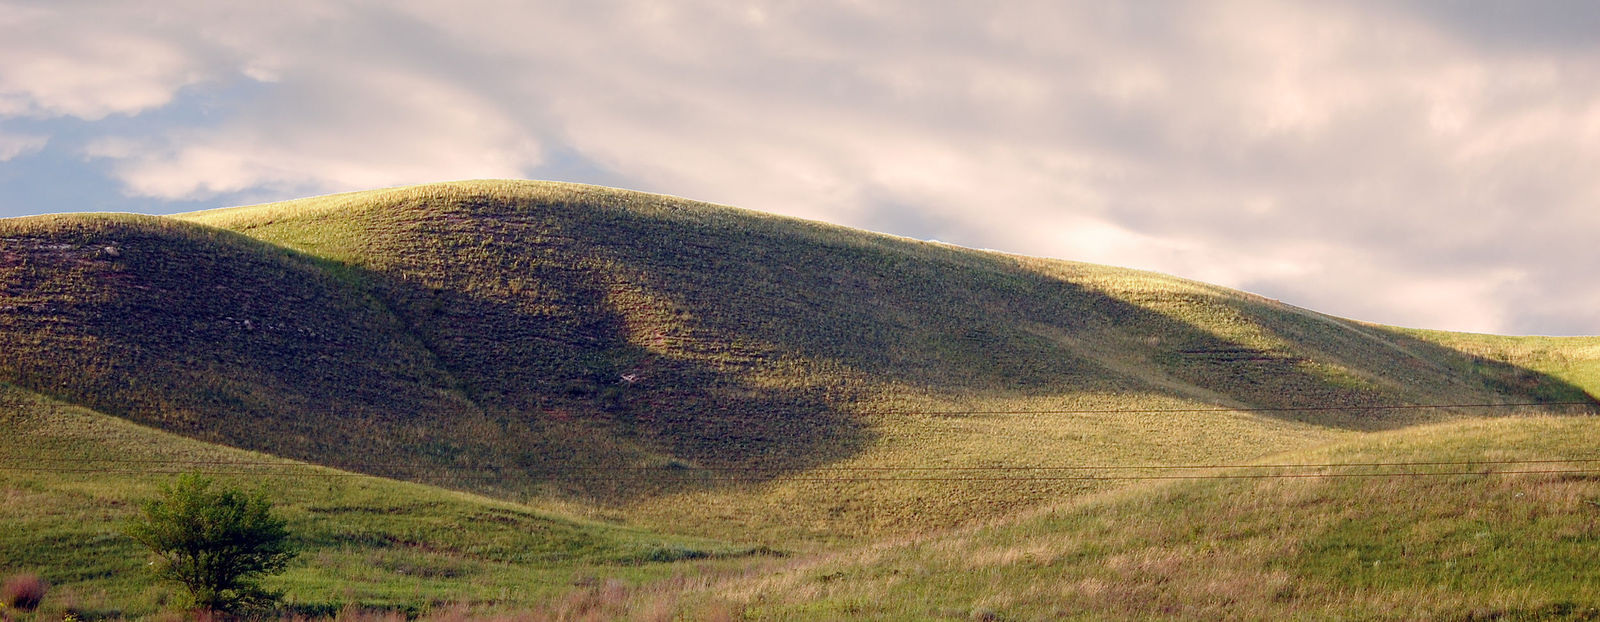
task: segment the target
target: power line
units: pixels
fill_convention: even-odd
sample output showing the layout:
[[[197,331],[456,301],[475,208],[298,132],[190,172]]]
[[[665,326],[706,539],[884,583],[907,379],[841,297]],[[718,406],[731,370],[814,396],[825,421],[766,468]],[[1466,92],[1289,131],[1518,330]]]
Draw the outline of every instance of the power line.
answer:
[[[1149,464],[1027,465],[955,466],[822,466],[806,468],[790,466],[745,465],[741,466],[689,466],[685,465],[611,466],[577,465],[547,468],[523,468],[498,466],[462,467],[439,466],[432,469],[458,471],[477,470],[502,472],[507,470],[528,472],[617,471],[637,472],[641,471],[792,472],[993,471],[1137,470],[1281,469],[1304,468],[1381,468],[1427,466],[1511,465],[1524,464],[1577,464],[1600,463],[1600,458],[1561,458],[1557,459],[1523,459],[1317,463],[1264,463]],[[357,467],[384,467],[407,466],[397,462],[378,462],[327,464],[281,461],[214,460],[46,457],[33,459],[37,462],[60,463],[141,464],[240,467],[290,467],[347,469]],[[0,466],[0,469],[14,470],[29,468]],[[428,465],[410,465],[429,470]]]
[[[852,483],[859,482],[996,482],[1197,480],[1344,478],[1474,476],[1533,474],[1600,474],[1600,469],[1555,469],[1487,470],[1471,471],[1391,471],[1360,473],[1265,473],[1243,474],[1014,476],[906,477],[865,476],[843,477],[800,477],[782,478],[783,482]],[[303,478],[369,477],[365,474],[345,472],[300,473],[214,470],[210,471],[28,467],[8,467],[0,466],[0,470],[67,474],[176,475],[191,473],[203,475]],[[419,481],[455,480],[508,481],[534,479],[521,474],[471,475],[463,474],[416,474],[407,476]],[[656,480],[652,483],[743,483],[768,480],[757,477],[715,477],[697,478],[679,476],[666,481]],[[638,482],[637,477],[589,476],[565,479],[565,481],[617,482]]]
[[[1473,408],[1498,408],[1572,406],[1597,406],[1595,401],[1566,401],[1560,402],[1483,403],[1459,404],[1412,404],[1278,407],[1205,407],[1158,409],[1041,409],[1019,410],[875,410],[859,411],[855,414],[878,416],[964,416],[987,415],[1035,415],[1120,414],[1193,414],[1223,412],[1313,412],[1391,410],[1419,410]]]
[[[815,477],[783,478],[784,482],[978,482],[1092,481],[1177,480],[1250,479],[1317,478],[1357,478],[1509,475],[1516,474],[1600,474],[1600,469],[1544,469],[1538,470],[1418,472],[1333,473],[1225,474],[1193,475],[1102,475],[1030,477]],[[725,478],[680,478],[681,483],[715,482],[755,482],[755,478]],[[597,478],[576,478],[585,481],[627,481],[620,478]]]

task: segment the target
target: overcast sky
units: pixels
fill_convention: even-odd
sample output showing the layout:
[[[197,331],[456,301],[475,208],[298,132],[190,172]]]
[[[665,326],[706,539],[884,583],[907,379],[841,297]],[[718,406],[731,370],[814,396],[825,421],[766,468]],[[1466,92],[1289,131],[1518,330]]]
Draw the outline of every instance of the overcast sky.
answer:
[[[1600,3],[1581,1],[1034,2],[826,1],[677,2],[361,1],[0,1],[0,216],[87,210],[165,213],[394,185],[468,178],[550,178],[659,192],[967,246],[1157,270],[1248,290],[1335,315],[1406,326],[1521,334],[1600,334],[1600,44]]]

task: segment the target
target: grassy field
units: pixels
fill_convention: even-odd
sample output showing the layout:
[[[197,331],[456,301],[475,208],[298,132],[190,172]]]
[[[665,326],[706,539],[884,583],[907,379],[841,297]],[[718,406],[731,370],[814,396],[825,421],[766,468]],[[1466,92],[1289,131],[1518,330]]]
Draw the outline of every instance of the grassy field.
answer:
[[[288,605],[302,613],[334,612],[347,608],[426,613],[531,609],[588,583],[629,585],[669,578],[697,564],[711,568],[769,553],[702,538],[668,536],[424,485],[380,479],[181,438],[0,384],[0,425],[7,433],[0,454],[0,576],[31,571],[59,587],[47,602],[46,613],[73,610],[82,618],[150,615],[176,602],[174,586],[157,584],[142,570],[148,554],[122,532],[122,524],[178,472],[210,473],[221,483],[245,487],[264,486],[304,551],[287,572],[268,586],[286,591]]]
[[[1591,417],[1557,419],[1536,417],[1430,425],[1273,457],[1270,464],[1454,463],[1380,467],[1308,467],[1209,471],[1219,475],[1318,474],[1326,477],[1213,479],[1140,484],[980,526],[757,566],[742,575],[698,584],[692,590],[730,600],[758,619],[975,619],[1020,620],[1069,619],[1291,619],[1600,620],[1600,468],[1594,438],[1600,438],[1600,423]],[[1501,461],[1570,459],[1591,461],[1509,464]],[[1395,472],[1431,475],[1369,476]]]
[[[1590,413],[1600,392],[1600,338],[1514,338],[1403,330],[1335,318],[1253,295],[1159,274],[970,250],[654,195],[566,183],[481,181],[381,190],[167,217],[69,215],[0,220],[0,382],[7,383],[5,467],[27,466],[53,455],[159,460],[217,452],[307,463],[292,468],[339,477],[267,478],[311,535],[348,523],[387,534],[366,539],[308,535],[320,548],[284,579],[295,597],[321,606],[356,601],[417,612],[457,599],[498,612],[599,599],[617,616],[732,607],[779,618],[867,614],[910,619],[989,607],[1013,617],[1049,617],[1051,598],[1106,618],[1150,615],[1063,593],[1016,594],[1046,578],[1014,563],[974,567],[998,592],[950,584],[959,565],[934,566],[925,582],[873,571],[874,550],[912,555],[976,529],[1090,529],[1038,518],[1145,503],[1165,521],[1212,502],[1199,497],[1245,482],[1150,486],[1108,476],[1143,473],[1129,465],[1230,464],[1297,459],[1340,446],[1378,456],[1389,445],[1454,456],[1429,442],[1539,424],[1578,434],[1551,419],[1488,420],[1519,412]],[[130,545],[86,516],[119,516],[160,477],[10,470],[4,523],[7,570],[70,566],[80,540],[116,548]],[[158,599],[120,567],[64,580],[72,589],[153,611]],[[1270,608],[1204,609],[1186,595],[1173,605],[1186,616],[1352,615],[1388,609]],[[867,591],[811,591],[803,572],[854,577]],[[127,448],[56,440],[79,433],[145,438]],[[1072,555],[1071,568],[1091,569],[1117,557],[1099,549]],[[1493,611],[1560,604],[1507,597],[1480,601]],[[910,600],[950,587],[941,609],[913,610]],[[1307,579],[1308,599],[1336,599],[1340,587]],[[763,587],[741,577],[771,571],[794,581]],[[769,549],[794,554],[778,561],[738,554]],[[1548,446],[1517,450],[1561,454],[1560,435]]]

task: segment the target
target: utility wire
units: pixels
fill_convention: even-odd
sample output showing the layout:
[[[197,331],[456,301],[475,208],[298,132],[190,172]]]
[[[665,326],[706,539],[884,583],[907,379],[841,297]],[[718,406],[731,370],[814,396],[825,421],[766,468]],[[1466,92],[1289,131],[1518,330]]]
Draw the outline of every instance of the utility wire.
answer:
[[[1489,470],[1468,471],[1390,471],[1359,473],[1279,473],[1176,475],[1112,475],[900,477],[867,476],[845,477],[806,477],[784,478],[783,482],[1005,482],[1084,481],[1180,480],[1350,478],[1473,476],[1532,474],[1571,474],[1600,475],[1600,469],[1557,469]],[[128,470],[116,469],[29,467],[0,467],[0,470],[12,471],[85,474],[172,475],[192,473],[184,470]],[[370,477],[366,474],[342,472],[302,473],[212,470],[195,472],[201,475],[308,478]],[[516,474],[477,475],[424,473],[406,476],[416,480],[457,480],[502,481],[528,480],[532,478]],[[765,481],[764,478],[727,476],[700,478],[679,476],[665,481],[652,479],[651,483],[731,483]],[[566,481],[617,482],[638,482],[637,477],[590,476],[566,479]]]
[[[914,471],[1060,471],[1083,470],[1175,470],[1341,468],[1355,467],[1380,468],[1426,466],[1516,465],[1523,464],[1577,464],[1600,463],[1600,458],[1562,458],[1558,459],[1523,459],[1322,463],[1223,463],[1167,465],[1160,464],[1019,465],[967,466],[823,466],[807,468],[757,465],[735,466],[599,466],[577,465],[543,469],[494,466],[468,467],[438,466],[434,470],[467,471],[471,470],[536,472],[607,471],[641,472],[645,471],[780,472],[881,472]],[[404,466],[396,462],[380,462],[329,464],[281,461],[261,461],[47,457],[34,459],[35,463],[73,463],[178,465],[236,467],[293,467],[346,469],[356,467],[385,467]],[[16,470],[29,467],[0,465],[0,469]]]
[[[859,411],[855,414],[878,416],[960,416],[983,415],[1134,414],[1192,414],[1222,412],[1311,412],[1397,410],[1421,410],[1467,408],[1500,408],[1566,406],[1596,406],[1596,401],[1567,401],[1563,402],[1546,402],[1394,405],[1270,407],[1209,407],[1154,409],[1043,409],[1021,410],[876,410]]]

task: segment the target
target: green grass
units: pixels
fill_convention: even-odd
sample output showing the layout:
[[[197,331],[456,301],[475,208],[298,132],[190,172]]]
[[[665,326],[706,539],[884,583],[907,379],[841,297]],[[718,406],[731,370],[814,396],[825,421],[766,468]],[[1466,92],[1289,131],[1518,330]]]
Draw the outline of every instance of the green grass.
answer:
[[[1405,332],[1332,318],[1238,292],[1150,273],[973,251],[676,199],[593,187],[531,182],[465,182],[343,195],[185,216],[327,260],[393,310],[482,409],[506,418],[538,421],[569,468],[671,463],[715,467],[758,467],[798,475],[736,486],[567,483],[563,491],[656,525],[691,525],[721,536],[760,534],[765,540],[819,539],[955,525],[1093,489],[1082,485],[996,486],[812,482],[803,476],[817,469],[922,466],[983,466],[1132,461],[1185,461],[1216,454],[1243,457],[1334,440],[1350,433],[1447,419],[1454,413],[1420,411],[1280,412],[1275,414],[935,417],[880,414],[901,411],[1339,406],[1589,399],[1584,391],[1556,377],[1448,348]],[[565,421],[595,422],[638,453],[609,446],[602,457],[561,446]]]
[[[416,484],[380,479],[184,439],[0,384],[0,428],[6,430],[0,460],[0,576],[33,571],[57,586],[47,605],[57,612],[69,608],[89,616],[140,616],[174,605],[174,587],[156,584],[142,568],[149,555],[121,531],[121,525],[179,471],[214,473],[219,482],[246,487],[264,486],[304,551],[285,574],[270,581],[268,587],[286,590],[288,603],[308,611],[336,611],[346,606],[420,612],[429,608],[466,607],[486,611],[534,607],[572,589],[573,581],[606,578],[633,584],[683,573],[686,564],[716,565],[753,554],[752,549],[700,538],[670,536],[561,515],[503,501]]]
[[[272,479],[317,553],[283,580],[307,603],[366,602],[416,611],[459,597],[485,607],[596,606],[695,611],[737,606],[772,615],[923,617],[988,609],[1047,618],[1055,601],[1111,617],[1148,617],[1150,609],[1118,609],[1085,592],[1024,592],[1057,580],[1018,564],[930,565],[928,579],[873,567],[871,551],[923,551],[886,545],[1002,521],[997,529],[1111,533],[1123,526],[1016,518],[1054,509],[1140,503],[1169,523],[1190,506],[1228,517],[1207,495],[1234,485],[1150,487],[1100,480],[995,481],[937,474],[1061,466],[1240,462],[1404,439],[1471,435],[1500,423],[1431,427],[1511,412],[1479,408],[1391,409],[1386,406],[1578,401],[1583,412],[1600,392],[1600,339],[1496,337],[1395,329],[1336,318],[1236,291],[1160,274],[956,248],[656,195],[548,182],[475,181],[371,191],[175,216],[69,215],[0,220],[0,379],[20,404],[0,466],[49,454],[161,458],[243,450],[343,469],[339,478]],[[45,572],[80,566],[73,543],[126,546],[105,523],[157,480],[7,471],[7,507],[55,509],[0,514],[8,544]],[[1184,616],[1394,615],[1416,595],[1404,590],[1339,609],[1328,603],[1387,586],[1311,571],[1330,558],[1308,539],[1292,555],[1263,547],[1264,570],[1233,558],[1241,585],[1306,584],[1308,609],[1273,608],[1247,593],[1248,609],[1194,609],[1194,587],[1174,604]],[[788,568],[725,555],[762,546],[808,555],[825,590],[783,570],[788,587],[739,584],[743,566]],[[66,583],[151,611],[156,601],[109,555]],[[1324,529],[1328,551],[1354,549],[1381,517],[1349,515],[1346,533]],[[1558,608],[1558,598],[1440,599],[1434,613],[1458,606]],[[1066,568],[1104,570],[1139,541],[1074,553]],[[1165,592],[1126,582],[1126,600],[1160,602]],[[104,436],[76,454],[74,425]],[[121,430],[139,430],[139,444],[103,446]],[[1185,563],[1216,561],[1178,547]],[[924,595],[944,609],[910,609]],[[836,589],[856,580],[865,592]]]
[[[338,455],[390,455],[401,445],[408,456],[395,473],[405,473],[415,465],[452,464],[454,437],[436,438],[431,432],[447,425],[482,433],[486,422],[393,315],[368,295],[337,280],[315,260],[232,233],[156,217],[77,215],[12,219],[0,223],[6,251],[0,259],[0,333],[6,353],[0,360],[0,380],[133,420],[194,437],[301,458],[337,463]]]
[[[0,380],[184,435],[309,461],[422,481],[439,470],[500,474],[447,484],[510,500],[561,503],[596,516],[624,516],[642,525],[788,546],[798,539],[819,543],[962,524],[1102,488],[1069,482],[1025,487],[816,481],[836,470],[1192,460],[1214,455],[1248,458],[1370,431],[1448,419],[1468,412],[1374,410],[951,417],[895,413],[959,410],[1262,408],[1587,400],[1585,390],[1559,377],[1399,331],[1340,320],[1234,291],[1151,273],[974,251],[666,197],[586,186],[533,182],[463,182],[349,194],[167,217],[43,216],[0,223],[7,287],[0,295]]]
[[[1600,494],[1593,464],[1393,467],[1408,472],[1466,471],[1473,474],[1414,477],[1201,480],[1136,486],[983,526],[788,561],[777,561],[699,590],[741,604],[754,619],[960,619],[989,613],[995,619],[1595,619],[1600,616]],[[1383,433],[1317,450],[1273,456],[1271,464],[1596,458],[1597,421],[1585,417],[1473,421]],[[1483,474],[1490,470],[1587,469],[1588,473]],[[1376,468],[1299,468],[1293,472],[1372,473]],[[1220,472],[1255,475],[1260,469]]]
[[[1502,363],[1502,369],[1511,372],[1501,378],[1504,384],[1526,383],[1529,376],[1554,378],[1592,394],[1600,394],[1600,337],[1543,337],[1533,336],[1517,337],[1418,330],[1406,331],[1421,338],[1472,355],[1474,363],[1481,365],[1484,360]],[[1478,370],[1462,370],[1471,373]]]

